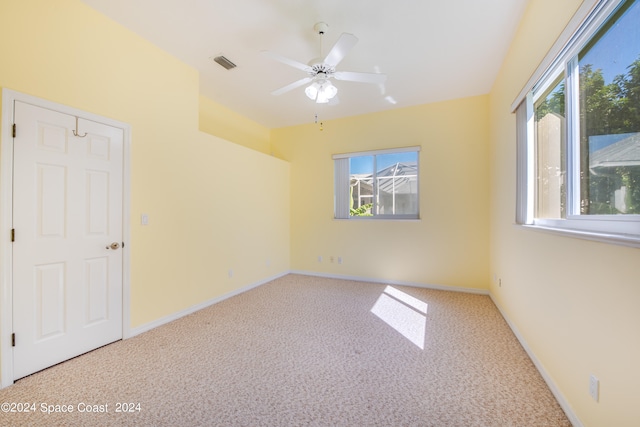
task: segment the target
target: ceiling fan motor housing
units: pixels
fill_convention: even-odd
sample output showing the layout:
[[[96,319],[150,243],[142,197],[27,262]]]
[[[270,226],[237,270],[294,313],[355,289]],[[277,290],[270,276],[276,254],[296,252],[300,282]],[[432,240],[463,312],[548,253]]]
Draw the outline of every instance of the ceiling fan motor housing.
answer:
[[[311,70],[309,71],[309,75],[313,77],[319,74],[325,74],[327,78],[331,77],[334,72],[335,74],[335,68],[329,65],[322,62],[322,59],[317,58],[313,60],[308,64],[311,66]]]

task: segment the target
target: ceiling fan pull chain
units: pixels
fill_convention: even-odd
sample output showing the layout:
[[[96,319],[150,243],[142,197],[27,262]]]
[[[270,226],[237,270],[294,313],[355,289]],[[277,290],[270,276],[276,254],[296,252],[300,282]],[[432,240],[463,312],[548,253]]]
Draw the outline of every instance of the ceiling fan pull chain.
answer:
[[[320,122],[319,125],[319,130],[322,131],[323,131],[323,122]],[[315,113],[315,124],[318,124],[318,115],[319,114]]]

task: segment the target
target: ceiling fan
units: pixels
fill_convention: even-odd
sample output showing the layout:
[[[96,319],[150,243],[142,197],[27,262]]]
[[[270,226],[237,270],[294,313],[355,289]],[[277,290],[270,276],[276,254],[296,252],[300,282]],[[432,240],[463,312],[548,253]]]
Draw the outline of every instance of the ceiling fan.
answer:
[[[343,71],[336,71],[336,67],[354,46],[358,42],[358,38],[348,33],[343,33],[325,57],[312,59],[307,65],[272,52],[264,51],[263,53],[275,60],[308,73],[308,77],[302,78],[270,93],[274,95],[280,95],[309,83],[311,83],[305,90],[306,95],[317,103],[328,103],[337,93],[337,88],[331,83],[331,79],[356,82],[382,84],[386,79],[386,74]],[[320,36],[320,52],[322,56],[322,37],[329,26],[322,21],[314,25],[314,29]]]

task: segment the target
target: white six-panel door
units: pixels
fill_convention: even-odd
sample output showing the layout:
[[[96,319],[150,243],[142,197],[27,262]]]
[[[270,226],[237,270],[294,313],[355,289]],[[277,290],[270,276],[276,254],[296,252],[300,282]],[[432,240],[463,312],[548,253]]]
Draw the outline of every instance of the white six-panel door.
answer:
[[[14,139],[13,224],[15,239],[13,246],[13,321],[15,337],[13,352],[14,380],[47,367],[122,338],[123,257],[121,248],[123,239],[123,130],[26,103],[15,101],[15,120],[17,131]]]

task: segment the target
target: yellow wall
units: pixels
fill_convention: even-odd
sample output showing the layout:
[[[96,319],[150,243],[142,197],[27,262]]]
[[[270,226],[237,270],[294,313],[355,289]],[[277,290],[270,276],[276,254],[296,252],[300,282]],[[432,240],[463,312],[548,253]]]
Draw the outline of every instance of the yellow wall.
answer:
[[[132,128],[131,169],[131,327],[139,326],[289,270],[289,165],[283,161],[198,131],[199,91],[198,72],[77,0],[23,0],[0,2],[0,87],[11,89],[128,123]],[[140,226],[141,213],[149,214],[150,226]],[[228,277],[228,269],[234,269],[233,278]]]
[[[201,131],[208,133],[267,154],[271,154],[270,135],[270,129],[250,120],[202,95],[199,97],[199,126]]]
[[[481,96],[466,99],[401,109],[325,122],[323,130],[317,125],[306,125],[272,130],[272,148],[275,155],[291,162],[291,269],[317,273],[480,289],[488,289],[488,226],[489,222],[488,183],[488,97]],[[333,219],[334,166],[331,154],[420,145],[420,221],[362,221]],[[330,263],[330,256],[343,258],[344,264]],[[317,256],[323,256],[320,264]]]
[[[510,104],[578,6],[580,1],[532,0],[490,95],[396,110],[326,122],[322,132],[314,124],[273,130],[269,141],[268,131],[198,95],[198,72],[75,0],[23,0],[0,2],[0,87],[8,88],[126,122],[132,126],[132,326],[138,326],[290,269],[321,273],[480,289],[488,288],[585,426],[640,426],[640,333],[640,288],[637,276],[638,250],[524,230],[513,225],[515,204],[515,118],[509,111]],[[338,221],[333,219],[333,153],[421,145],[421,221]],[[593,372],[601,381],[600,403],[593,402],[588,393],[588,376]],[[150,214],[150,226],[139,226],[139,214]],[[330,263],[329,256],[343,256],[344,264]],[[501,288],[489,283],[494,275],[502,280]],[[290,163],[263,154],[272,151]]]
[[[530,2],[518,32],[490,95],[491,157],[491,273],[502,279],[502,286],[492,283],[490,293],[511,320],[584,426],[640,426],[640,282],[638,274],[640,262],[640,250],[525,230],[514,225],[515,199],[515,116],[510,113],[510,105],[579,6],[581,1],[534,0]],[[600,400],[597,404],[588,394],[589,374],[600,378]]]

